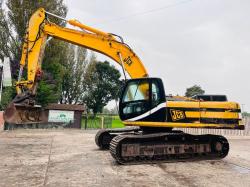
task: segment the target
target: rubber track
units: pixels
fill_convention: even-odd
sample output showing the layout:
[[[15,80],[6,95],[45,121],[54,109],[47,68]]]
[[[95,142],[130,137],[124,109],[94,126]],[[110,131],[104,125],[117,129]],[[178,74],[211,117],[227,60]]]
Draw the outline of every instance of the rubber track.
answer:
[[[137,132],[141,129],[138,127],[128,127],[130,128],[125,128],[109,129],[100,129],[97,133],[95,137],[95,142],[98,147],[102,149],[107,149],[110,147],[108,146],[102,146],[104,145],[102,141],[102,136],[107,133],[112,137],[114,137],[118,135],[120,133],[122,133]],[[100,139],[101,137],[101,141]]]
[[[110,144],[110,152],[113,157],[118,163],[123,164],[147,164],[163,162],[189,161],[208,160],[212,160],[221,159],[227,156],[229,149],[229,145],[227,140],[223,136],[213,135],[191,135],[183,133],[155,133],[157,134],[139,135],[119,135],[113,138]],[[168,156],[166,154],[165,157],[154,159],[153,157],[151,158],[146,158],[145,160],[145,157],[141,158],[140,156],[135,157],[132,161],[127,161],[122,158],[121,153],[121,146],[123,143],[127,143],[131,144],[131,141],[137,144],[139,143],[143,145],[143,143],[141,142],[151,141],[152,144],[156,141],[164,137],[164,136],[168,138],[179,136],[179,138],[185,137],[189,136],[189,137],[193,138],[193,140],[198,138],[202,140],[203,139],[211,139],[209,140],[214,141],[216,140],[221,142],[224,148],[223,153],[207,153],[210,155],[202,156],[194,156],[194,154],[189,154],[190,157],[186,159],[182,157],[184,155],[179,155],[177,154]],[[184,142],[187,143],[189,142]],[[205,142],[200,142],[203,143]]]

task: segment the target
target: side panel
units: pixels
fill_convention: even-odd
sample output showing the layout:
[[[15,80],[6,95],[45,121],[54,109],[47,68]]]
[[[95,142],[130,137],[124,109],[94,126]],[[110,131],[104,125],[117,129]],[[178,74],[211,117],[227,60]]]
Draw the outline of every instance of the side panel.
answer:
[[[167,104],[167,121],[170,122],[175,122],[196,123],[200,123],[223,124],[234,124],[239,125],[241,121],[240,114],[241,110],[238,104],[234,102],[203,102],[187,101],[189,102],[181,101],[168,101]]]
[[[148,122],[145,120],[139,120],[134,122],[128,121],[124,121],[125,126],[126,125],[150,127],[170,127],[193,128],[212,128],[235,129],[244,129],[244,124],[242,124],[240,105],[234,102],[210,102],[188,101],[167,101],[166,108],[167,114],[167,118],[165,122],[156,121],[154,122]]]

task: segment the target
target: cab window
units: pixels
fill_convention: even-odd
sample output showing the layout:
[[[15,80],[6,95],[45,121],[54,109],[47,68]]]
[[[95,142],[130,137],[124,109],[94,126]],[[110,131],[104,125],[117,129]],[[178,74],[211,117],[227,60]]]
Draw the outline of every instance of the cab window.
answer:
[[[152,106],[157,106],[160,102],[160,98],[161,100],[160,96],[160,92],[159,87],[157,83],[153,82],[152,85]]]
[[[124,95],[122,99],[123,109],[122,107],[123,114],[128,115],[138,115],[145,112],[149,110],[150,106],[150,99],[149,82],[144,80],[140,80],[136,81],[130,82],[125,90],[125,91]]]
[[[133,82],[129,83],[129,84],[126,90],[122,101],[124,102],[128,102],[142,100],[149,100],[149,83],[145,81],[135,81],[137,82]]]

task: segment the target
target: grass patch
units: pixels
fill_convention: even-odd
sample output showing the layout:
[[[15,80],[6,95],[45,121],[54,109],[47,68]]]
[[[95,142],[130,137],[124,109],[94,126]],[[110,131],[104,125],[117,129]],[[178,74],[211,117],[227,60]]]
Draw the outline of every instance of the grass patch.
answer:
[[[120,119],[121,118],[115,119],[117,118],[113,118],[112,123],[112,128],[123,128],[124,126],[124,125]]]
[[[104,116],[104,128],[123,128],[124,126],[122,122],[119,117],[120,116]],[[89,116],[87,120],[87,128],[92,129],[96,129],[101,128],[101,121],[102,116],[96,116],[94,119],[93,116]],[[85,128],[85,123],[86,121],[84,117],[82,117],[81,124],[82,128]]]

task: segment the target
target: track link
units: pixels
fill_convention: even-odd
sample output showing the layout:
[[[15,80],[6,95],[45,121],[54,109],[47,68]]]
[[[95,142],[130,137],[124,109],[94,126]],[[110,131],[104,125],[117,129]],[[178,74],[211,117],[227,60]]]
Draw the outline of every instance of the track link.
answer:
[[[154,133],[156,134],[137,135],[131,134],[123,135],[119,135],[113,138],[110,144],[110,152],[113,157],[118,163],[123,164],[140,164],[147,163],[168,162],[185,161],[208,160],[223,159],[228,153],[229,149],[229,145],[227,140],[223,136],[211,135],[192,135],[184,133]]]

